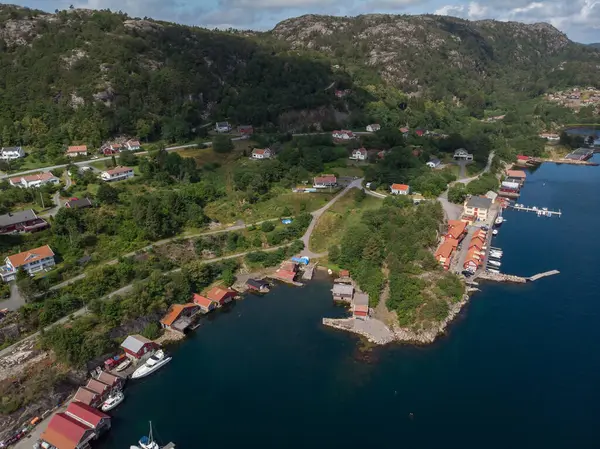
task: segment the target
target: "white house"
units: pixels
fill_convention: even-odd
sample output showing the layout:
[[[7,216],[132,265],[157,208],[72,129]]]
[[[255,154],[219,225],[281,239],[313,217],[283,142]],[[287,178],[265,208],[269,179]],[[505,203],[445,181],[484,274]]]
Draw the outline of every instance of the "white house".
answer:
[[[22,269],[31,275],[43,270],[47,270],[55,265],[54,254],[51,248],[47,245],[41,247],[13,255],[9,256],[5,259],[5,265],[0,268],[0,276],[5,283],[16,279],[17,270],[20,268]]]
[[[469,153],[463,148],[456,150],[453,157],[458,160],[473,160],[473,155]]]
[[[351,154],[350,159],[354,160],[358,160],[362,161],[367,160],[368,154],[367,150],[364,148],[360,148],[352,151],[352,156]]]
[[[324,188],[333,187],[337,185],[337,177],[331,174],[326,174],[324,175],[313,178],[313,187],[316,188]]]
[[[252,159],[268,159],[272,157],[272,153],[270,149],[268,148],[264,148],[266,149],[255,149],[253,150],[251,155]]]
[[[141,145],[139,141],[135,140],[128,140],[125,145],[126,149],[132,151],[136,151],[141,149]]]
[[[350,140],[355,138],[354,134],[352,131],[348,130],[337,130],[332,132],[332,136],[334,139],[343,140]]]
[[[134,177],[134,169],[127,167],[120,166],[113,169],[104,171],[101,174],[101,179],[107,182],[118,181],[128,179]]]
[[[392,184],[391,187],[391,194],[396,195],[408,195],[410,190],[410,186],[403,184]]]
[[[556,142],[560,140],[560,135],[552,133],[541,133],[540,135],[539,133],[539,137],[547,140],[548,141]]]
[[[217,122],[215,128],[215,130],[219,133],[223,133],[230,132],[231,130],[231,125],[227,122]]]
[[[463,214],[468,217],[473,217],[476,219],[484,221],[488,219],[488,214],[492,204],[492,200],[487,197],[472,196],[464,203],[464,207]]]
[[[3,147],[0,151],[0,159],[5,160],[13,160],[17,159],[22,158],[26,155],[22,147]]]
[[[381,126],[378,124],[371,124],[367,126],[366,129],[367,132],[375,132],[381,129]]]
[[[39,187],[47,184],[58,185],[60,182],[59,178],[58,178],[49,172],[40,173],[31,175],[12,178],[10,178],[9,182],[12,186],[16,187],[25,188],[30,188]]]
[[[433,169],[434,169],[440,166],[441,162],[439,159],[434,158],[432,159],[426,163],[427,166]]]
[[[70,146],[68,147],[66,152],[66,156],[70,157],[85,156],[87,155],[87,146],[85,145],[79,145],[75,146]]]

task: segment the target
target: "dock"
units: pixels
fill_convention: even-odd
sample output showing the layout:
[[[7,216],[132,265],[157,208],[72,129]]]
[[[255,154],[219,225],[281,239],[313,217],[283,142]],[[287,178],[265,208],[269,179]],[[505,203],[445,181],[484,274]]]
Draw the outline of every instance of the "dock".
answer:
[[[498,273],[483,272],[476,276],[480,279],[498,282],[523,283],[531,282],[536,281],[545,277],[555,275],[560,273],[558,269],[536,274],[530,277],[523,277],[514,275]]]
[[[312,280],[314,272],[315,269],[317,264],[315,262],[314,264],[310,264],[306,266],[305,266],[302,277],[302,280]]]
[[[536,213],[541,216],[545,215],[548,216],[556,215],[560,218],[562,216],[562,212],[560,210],[556,211],[544,209],[545,208],[530,207],[522,205],[515,205],[517,204],[509,206],[516,210]]]

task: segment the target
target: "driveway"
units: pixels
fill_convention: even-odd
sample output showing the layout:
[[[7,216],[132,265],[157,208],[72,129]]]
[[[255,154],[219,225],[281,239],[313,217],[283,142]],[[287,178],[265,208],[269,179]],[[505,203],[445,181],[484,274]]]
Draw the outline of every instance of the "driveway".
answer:
[[[8,308],[11,311],[15,311],[17,310],[26,303],[25,299],[22,297],[15,281],[10,283],[10,296],[8,299],[0,301],[0,309]]]

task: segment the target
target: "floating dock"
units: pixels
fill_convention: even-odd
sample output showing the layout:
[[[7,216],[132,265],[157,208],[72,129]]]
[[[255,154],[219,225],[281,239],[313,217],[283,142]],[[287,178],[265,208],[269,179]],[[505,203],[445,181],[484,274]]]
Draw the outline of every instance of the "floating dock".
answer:
[[[560,210],[556,211],[541,209],[534,206],[535,207],[531,207],[520,205],[512,205],[508,207],[510,207],[516,210],[537,213],[541,215],[545,215],[549,216],[556,215],[560,217],[562,216],[562,212]]]

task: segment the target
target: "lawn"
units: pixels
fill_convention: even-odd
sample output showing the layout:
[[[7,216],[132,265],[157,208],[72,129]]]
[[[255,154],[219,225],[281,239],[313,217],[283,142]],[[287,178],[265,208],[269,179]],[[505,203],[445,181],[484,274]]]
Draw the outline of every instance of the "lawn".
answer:
[[[327,193],[293,193],[286,189],[281,189],[272,193],[275,195],[268,199],[254,204],[250,204],[238,198],[234,192],[227,197],[209,204],[205,208],[205,212],[210,218],[223,224],[229,224],[239,220],[243,220],[248,223],[277,218],[286,215],[285,212],[291,212],[291,215],[297,215],[303,212],[308,212],[316,210],[325,205],[335,194]]]
[[[218,163],[222,165],[233,160],[237,159],[244,150],[249,151],[252,144],[256,144],[250,140],[242,140],[240,141],[234,141],[234,150],[230,153],[217,153],[212,150],[212,148],[187,148],[175,151],[181,156],[194,158],[199,166],[210,164]]]
[[[339,200],[326,212],[320,218],[311,237],[309,244],[310,250],[318,253],[327,251],[331,245],[340,243],[345,230],[350,226],[359,222],[363,213],[366,211],[379,208],[382,204],[382,200],[368,195],[362,202],[357,204],[354,199],[356,190],[352,190]]]

